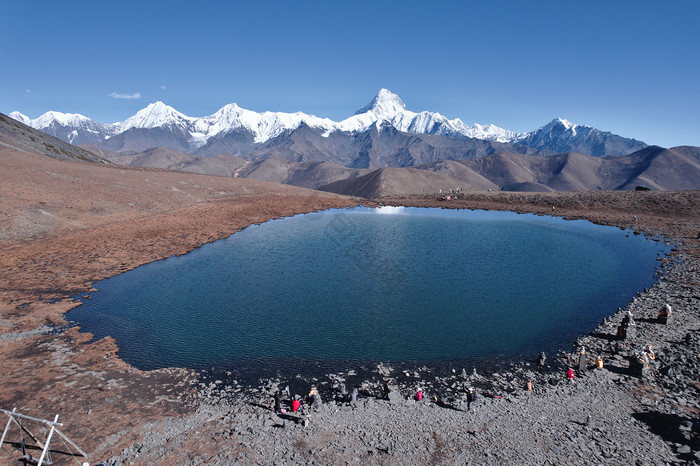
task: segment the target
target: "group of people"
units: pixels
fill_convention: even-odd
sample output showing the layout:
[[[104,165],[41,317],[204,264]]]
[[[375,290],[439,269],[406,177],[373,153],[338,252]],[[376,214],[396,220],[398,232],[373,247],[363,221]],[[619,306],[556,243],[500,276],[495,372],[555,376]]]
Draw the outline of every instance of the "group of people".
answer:
[[[579,374],[583,374],[587,369],[587,362],[586,349],[582,346],[578,352],[577,369],[579,372]],[[572,367],[568,367],[566,374],[566,378],[567,382],[572,383],[575,377],[575,372]],[[572,358],[570,356],[568,361],[572,362]]]
[[[319,408],[322,402],[319,391],[313,386],[306,398],[306,403],[303,405],[301,398],[297,395],[291,396],[288,385],[284,391],[277,389],[273,395],[274,405],[273,411],[276,413],[286,414],[286,408],[283,407],[283,393],[286,393],[290,399],[288,403],[292,413],[302,413],[304,406],[308,409],[315,409]]]
[[[274,405],[273,409],[275,413],[282,414],[287,414],[287,409],[282,405],[287,404],[292,412],[299,415],[305,414],[309,411],[318,408],[322,403],[320,394],[316,388],[312,387],[310,391],[304,400],[298,395],[291,396],[288,385],[284,390],[278,389],[273,394]],[[356,386],[351,392],[341,398],[342,401],[354,405],[358,402],[359,391]],[[469,388],[466,393],[467,410],[471,410],[472,404],[477,400],[477,395],[473,388]],[[432,400],[441,406],[447,407],[451,406],[451,403],[458,400],[458,398],[446,398],[434,396]],[[385,380],[382,384],[382,393],[381,397],[386,400],[390,400],[389,394],[393,392],[389,380]],[[418,388],[413,397],[415,401],[422,401],[425,397],[423,390]],[[289,400],[285,403],[284,396],[285,392]]]

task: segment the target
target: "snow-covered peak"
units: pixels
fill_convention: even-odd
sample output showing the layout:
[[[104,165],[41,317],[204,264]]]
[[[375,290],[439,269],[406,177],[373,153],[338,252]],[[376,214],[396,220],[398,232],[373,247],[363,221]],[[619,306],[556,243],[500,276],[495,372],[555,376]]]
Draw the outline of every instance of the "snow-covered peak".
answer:
[[[556,123],[560,124],[566,128],[567,130],[572,128],[576,126],[576,125],[572,123],[565,119],[561,118],[557,118],[552,122],[558,122]]]
[[[482,125],[475,123],[471,126],[465,126],[466,130],[462,132],[468,137],[505,143],[510,142],[520,137],[521,134],[508,130],[502,128],[492,124]]]
[[[537,147],[537,141],[549,141],[563,138],[568,140],[579,137],[583,134],[587,134],[595,130],[592,126],[576,124],[562,118],[556,118],[545,125],[535,130],[517,135],[514,139],[515,142],[524,141],[533,147]]]
[[[556,127],[562,127],[568,131],[570,130],[574,132],[578,129],[589,128],[593,128],[590,126],[573,123],[563,118],[556,118],[550,122],[546,125],[542,127],[538,130],[548,129]]]
[[[153,128],[160,127],[175,123],[182,123],[190,121],[192,119],[160,101],[151,104],[139,111],[134,115],[123,122],[119,123],[120,131],[125,131],[131,128]]]
[[[210,116],[192,119],[194,129],[191,134],[195,145],[203,145],[211,137],[237,129],[243,129],[253,134],[255,142],[264,142],[279,135],[285,131],[296,129],[303,123],[314,128],[321,129],[326,135],[335,129],[336,123],[326,118],[321,118],[300,112],[293,113],[275,112],[268,111],[261,113],[245,109],[234,103],[226,105]]]
[[[371,111],[380,118],[390,118],[406,111],[406,106],[399,96],[384,88],[382,88],[368,105],[365,106],[356,112],[355,115],[366,113]]]
[[[555,134],[560,134],[567,133],[572,137],[577,136],[578,132],[588,129],[589,131],[592,127],[585,125],[581,125],[573,123],[563,118],[555,118],[549,123],[534,131],[520,135],[517,139],[523,139],[528,137],[531,135],[540,135],[552,133]]]
[[[45,113],[36,119],[30,121],[30,125],[34,128],[46,128],[50,126],[54,123],[67,127],[77,127],[87,122],[91,122],[92,120],[80,114],[64,113],[54,111],[50,111]]]
[[[14,111],[9,114],[9,117],[14,119],[26,125],[30,125],[31,123],[31,119],[25,115],[17,111]]]

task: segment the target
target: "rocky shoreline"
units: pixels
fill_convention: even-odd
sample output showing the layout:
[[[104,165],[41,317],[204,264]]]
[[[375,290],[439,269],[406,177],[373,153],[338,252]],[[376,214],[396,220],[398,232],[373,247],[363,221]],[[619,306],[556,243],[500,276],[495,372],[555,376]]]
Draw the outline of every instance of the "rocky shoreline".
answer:
[[[106,464],[230,464],[234,462],[261,464],[361,464],[367,462],[386,464],[520,464],[524,463],[555,464],[700,464],[700,295],[700,263],[695,256],[676,250],[665,262],[658,281],[600,324],[592,334],[580,337],[571,349],[549,357],[546,369],[540,373],[532,361],[506,363],[495,372],[482,372],[466,367],[439,370],[399,367],[383,364],[360,371],[344,371],[321,378],[273,378],[263,380],[254,388],[201,372],[196,382],[198,411],[179,419],[171,419],[148,426],[142,439],[108,460]],[[274,413],[272,393],[289,385],[291,394],[305,395],[312,387],[318,388],[325,403],[300,415],[289,411],[289,396],[284,395],[285,414]],[[639,377],[629,367],[636,351],[651,344],[656,354],[646,378]],[[578,349],[584,345],[589,356],[587,370],[567,384],[564,369],[574,366]],[[636,334],[620,342],[616,329],[629,310],[636,320]],[[673,323],[664,326],[657,321],[658,312],[668,303],[673,307]],[[360,388],[357,404],[341,400],[355,385]],[[480,396],[467,411],[466,390],[472,386]],[[387,400],[384,396],[382,383],[390,378],[393,389]],[[413,395],[420,386],[426,398],[416,402]],[[600,356],[605,367],[595,369],[594,358]],[[487,390],[502,396],[491,398],[482,395]],[[532,391],[526,390],[528,380],[532,382]],[[441,398],[445,403],[436,403],[432,397]]]

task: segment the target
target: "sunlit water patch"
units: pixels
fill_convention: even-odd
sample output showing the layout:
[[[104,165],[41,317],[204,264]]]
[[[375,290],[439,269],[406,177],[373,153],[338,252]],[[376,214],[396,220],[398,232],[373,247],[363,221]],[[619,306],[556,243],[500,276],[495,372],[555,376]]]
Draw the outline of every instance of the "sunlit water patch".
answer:
[[[580,334],[590,332],[601,320],[653,282],[658,256],[666,250],[664,244],[611,227],[598,226],[589,222],[498,212],[405,208],[359,208],[301,215],[254,225],[223,240],[202,247],[186,255],[155,262],[95,284],[99,291],[67,316],[98,338],[108,335],[117,338],[121,358],[143,370],[169,366],[234,368],[268,360],[289,367],[300,361],[415,361],[421,363],[521,355],[570,343]]]

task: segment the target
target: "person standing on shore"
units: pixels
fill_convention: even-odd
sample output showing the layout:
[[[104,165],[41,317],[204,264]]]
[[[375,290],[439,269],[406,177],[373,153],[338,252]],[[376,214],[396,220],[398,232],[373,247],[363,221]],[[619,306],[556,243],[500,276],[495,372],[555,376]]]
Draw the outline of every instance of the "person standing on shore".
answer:
[[[391,390],[390,391],[389,383],[391,382],[390,378],[389,380],[384,380],[382,387],[383,394],[383,398],[386,400],[389,400],[389,394]]]
[[[469,388],[468,392],[467,393],[467,410],[470,411],[471,411],[471,405],[475,400],[475,396],[473,388]]]
[[[281,410],[281,390],[277,389],[273,396],[274,400],[274,409],[275,413],[279,413]]]
[[[568,368],[566,375],[568,383],[572,383],[574,379],[574,372],[572,368]]]
[[[659,312],[658,317],[658,322],[659,322],[666,325],[666,324],[670,324],[671,320],[672,311],[672,307],[668,304],[665,304],[661,311]]]
[[[585,347],[582,347],[580,351],[579,350],[578,369],[580,374],[582,374],[586,371],[587,367],[586,352]]]

